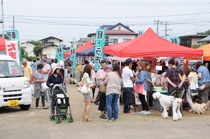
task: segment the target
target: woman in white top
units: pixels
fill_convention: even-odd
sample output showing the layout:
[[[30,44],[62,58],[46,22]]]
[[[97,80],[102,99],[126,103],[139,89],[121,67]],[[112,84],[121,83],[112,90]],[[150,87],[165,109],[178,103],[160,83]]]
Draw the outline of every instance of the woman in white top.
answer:
[[[118,119],[118,110],[119,110],[118,106],[118,102],[119,96],[121,92],[122,78],[119,65],[118,64],[114,64],[113,67],[113,71],[109,72],[108,75],[105,80],[104,85],[107,85],[106,94],[106,103],[108,115],[108,120],[106,121],[111,122],[112,120],[112,106],[114,110],[114,120],[117,121]]]
[[[85,99],[85,106],[84,110],[83,119],[84,121],[91,122],[91,119],[89,117],[90,108],[92,97],[92,90],[91,88],[91,92],[88,94],[83,94]],[[91,72],[92,66],[88,64],[89,65],[85,65],[82,78],[82,81],[84,81],[92,88],[93,86],[93,82],[91,76]],[[81,83],[80,85],[82,85]]]
[[[198,87],[199,89],[198,82],[198,77],[196,72],[194,71],[197,70],[192,68],[192,69],[189,68],[190,73],[189,73],[188,77],[189,85],[189,90],[190,88],[192,95],[194,93],[198,93]]]

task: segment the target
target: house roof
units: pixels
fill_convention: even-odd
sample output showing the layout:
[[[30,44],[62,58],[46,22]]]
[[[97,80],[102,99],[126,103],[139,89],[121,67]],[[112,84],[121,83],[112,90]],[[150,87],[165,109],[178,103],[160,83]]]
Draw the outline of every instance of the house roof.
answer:
[[[139,35],[137,33],[128,31],[120,30],[106,30],[106,35]],[[92,35],[96,35],[96,33],[91,33],[87,35],[89,36],[87,37],[91,37]]]
[[[58,46],[53,43],[48,45],[47,45],[41,48],[42,49],[44,49],[48,47],[53,46],[51,47]]]
[[[179,38],[203,38],[209,35],[206,34],[195,34],[191,35],[179,36]]]
[[[50,37],[47,37],[43,39],[39,40],[40,41],[52,39],[56,39],[62,41],[64,41],[56,37],[48,36]]]
[[[198,41],[199,42],[210,42],[210,35]]]
[[[121,23],[118,23],[114,25],[103,25],[99,28],[105,28],[107,30],[111,30],[118,26],[119,25],[123,26],[123,27],[132,32],[135,32],[128,27],[130,26],[125,26],[125,25]]]

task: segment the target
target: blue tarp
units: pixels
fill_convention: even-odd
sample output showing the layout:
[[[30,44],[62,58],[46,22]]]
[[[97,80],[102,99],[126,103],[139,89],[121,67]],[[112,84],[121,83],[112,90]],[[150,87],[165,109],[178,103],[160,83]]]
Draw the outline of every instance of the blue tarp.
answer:
[[[95,51],[95,47],[91,47],[93,48],[90,48],[81,52],[76,53],[76,56],[94,56]],[[105,54],[107,56],[111,56],[109,54]]]
[[[92,48],[90,48],[81,52],[76,53],[77,56],[94,56],[94,55],[95,50],[93,46]]]

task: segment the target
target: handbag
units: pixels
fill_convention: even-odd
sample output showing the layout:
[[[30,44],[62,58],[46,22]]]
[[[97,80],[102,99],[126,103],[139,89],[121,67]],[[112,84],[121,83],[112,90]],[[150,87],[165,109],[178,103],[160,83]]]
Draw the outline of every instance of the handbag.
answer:
[[[50,88],[46,85],[46,81],[45,83],[42,83],[41,86],[41,92],[45,92]]]
[[[136,83],[134,87],[135,92],[139,94],[143,94],[144,84],[138,84]]]
[[[78,91],[79,92],[83,94],[90,94],[91,90],[90,85],[89,86],[85,79],[87,78],[83,79],[79,84]],[[80,85],[81,84],[83,85]]]
[[[100,92],[105,94],[106,92],[106,90],[107,86],[101,85],[100,84],[99,90]]]
[[[90,94],[91,90],[89,86],[85,84],[81,85],[83,86],[78,87],[78,91],[83,94]]]

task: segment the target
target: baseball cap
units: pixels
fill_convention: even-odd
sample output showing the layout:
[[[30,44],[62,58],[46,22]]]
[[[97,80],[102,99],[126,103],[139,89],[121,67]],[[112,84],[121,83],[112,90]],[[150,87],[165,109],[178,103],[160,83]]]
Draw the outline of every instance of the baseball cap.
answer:
[[[127,64],[133,63],[133,60],[131,58],[127,58],[125,62]]]

